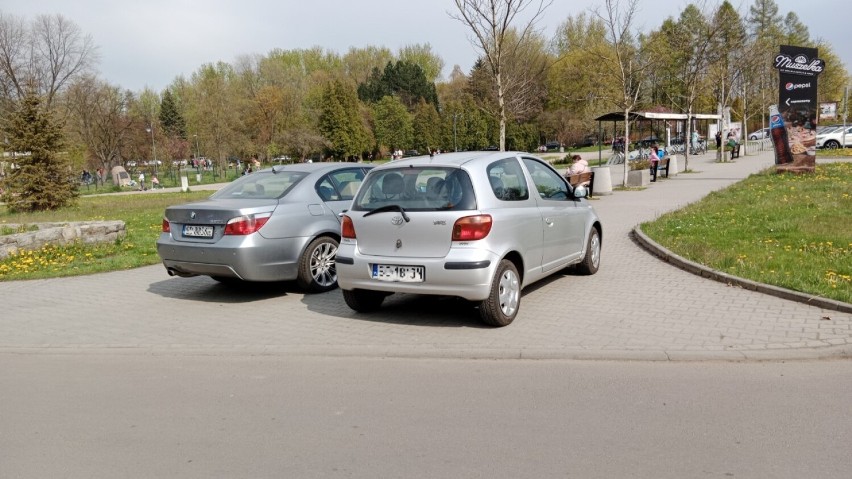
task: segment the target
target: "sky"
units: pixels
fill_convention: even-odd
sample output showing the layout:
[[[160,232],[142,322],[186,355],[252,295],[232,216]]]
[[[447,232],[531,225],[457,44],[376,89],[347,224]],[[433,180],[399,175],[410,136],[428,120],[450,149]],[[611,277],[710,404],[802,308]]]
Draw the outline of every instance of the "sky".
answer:
[[[448,76],[456,64],[468,73],[477,57],[477,51],[470,42],[467,28],[448,14],[456,8],[453,0],[152,0],[141,1],[113,0],[0,0],[0,12],[31,20],[40,14],[60,14],[75,23],[84,33],[92,36],[100,58],[97,67],[101,79],[125,89],[140,91],[145,88],[161,91],[180,75],[189,78],[202,64],[221,62],[233,63],[242,55],[265,55],[274,49],[292,50],[318,46],[343,55],[352,47],[360,48],[371,46],[387,47],[396,54],[402,46],[429,43],[433,52],[445,60],[444,77]],[[849,26],[852,4],[849,0],[775,0],[782,15],[792,10],[809,29],[811,38],[821,38],[829,42],[848,69],[852,69],[852,31]],[[603,0],[554,0],[538,24],[546,38],[551,38],[559,25],[569,17],[603,5]],[[635,26],[645,31],[656,30],[667,17],[678,15],[689,2],[685,0],[640,0]],[[754,0],[730,0],[743,17]]]

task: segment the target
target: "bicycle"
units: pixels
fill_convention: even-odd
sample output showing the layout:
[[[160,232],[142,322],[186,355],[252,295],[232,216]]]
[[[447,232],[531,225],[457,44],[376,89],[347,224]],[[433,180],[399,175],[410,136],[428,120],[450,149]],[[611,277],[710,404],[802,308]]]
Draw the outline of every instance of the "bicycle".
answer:
[[[691,149],[690,154],[692,155],[696,155],[703,154],[707,152],[707,147],[706,140],[700,140],[696,143],[698,144],[692,148]]]

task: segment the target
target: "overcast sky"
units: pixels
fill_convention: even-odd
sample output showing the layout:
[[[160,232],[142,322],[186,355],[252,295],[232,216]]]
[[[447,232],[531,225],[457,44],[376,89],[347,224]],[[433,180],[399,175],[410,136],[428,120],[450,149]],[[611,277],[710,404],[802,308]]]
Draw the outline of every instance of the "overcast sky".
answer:
[[[318,46],[343,54],[351,47],[382,46],[396,52],[405,45],[428,43],[445,62],[445,76],[458,64],[467,73],[476,59],[476,52],[468,39],[468,29],[447,14],[455,9],[453,0],[209,0],[203,1],[181,0],[1,0],[0,11],[32,20],[38,14],[61,14],[79,26],[83,32],[92,36],[100,56],[98,67],[101,79],[135,92],[147,87],[160,91],[180,75],[188,77],[203,64],[221,61],[232,63],[239,55],[266,54],[273,49],[297,49]],[[782,16],[793,9],[809,29],[812,38],[823,38],[830,43],[848,68],[852,67],[852,2],[848,0],[775,0]],[[641,0],[636,25],[648,31],[658,28],[666,17],[678,15],[689,2],[685,0]],[[539,25],[548,39],[566,18],[603,4],[603,0],[555,0]],[[732,0],[732,4],[746,17],[753,0]]]

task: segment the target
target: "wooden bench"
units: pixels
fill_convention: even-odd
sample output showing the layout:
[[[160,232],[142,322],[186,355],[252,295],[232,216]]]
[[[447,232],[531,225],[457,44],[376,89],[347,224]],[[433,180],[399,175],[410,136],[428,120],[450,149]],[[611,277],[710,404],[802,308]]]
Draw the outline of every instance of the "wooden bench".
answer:
[[[730,152],[730,159],[739,158],[740,154],[740,150],[741,144],[737,143],[733,146],[728,147]]]
[[[657,180],[658,172],[664,172],[665,179],[669,177],[670,158],[666,157],[659,160],[656,165],[656,169],[653,165],[650,168],[651,172],[652,182]]]
[[[586,172],[565,176],[571,186],[575,187],[587,181],[589,182],[588,187],[588,197],[593,197],[594,172]]]

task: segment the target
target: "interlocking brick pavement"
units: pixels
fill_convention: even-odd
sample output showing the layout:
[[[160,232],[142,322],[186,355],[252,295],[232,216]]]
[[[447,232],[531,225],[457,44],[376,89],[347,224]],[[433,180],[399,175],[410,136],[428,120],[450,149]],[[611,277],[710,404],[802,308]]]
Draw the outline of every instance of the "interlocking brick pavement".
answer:
[[[353,313],[345,304],[339,291],[306,296],[289,284],[253,285],[235,289],[206,278],[172,278],[161,265],[81,277],[0,283],[0,353],[48,353],[300,355],[399,357],[679,360],[728,359],[734,360],[845,357],[852,355],[852,316],[708,280],[676,268],[648,253],[629,237],[635,225],[689,203],[773,164],[770,152],[727,163],[714,163],[712,154],[690,159],[692,172],[654,183],[642,191],[618,191],[591,201],[604,223],[602,269],[594,276],[560,274],[525,289],[520,314],[511,326],[495,329],[484,327],[470,304],[457,299],[398,295],[388,298],[380,311],[367,315]]]

